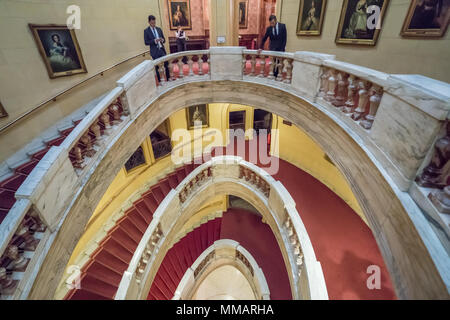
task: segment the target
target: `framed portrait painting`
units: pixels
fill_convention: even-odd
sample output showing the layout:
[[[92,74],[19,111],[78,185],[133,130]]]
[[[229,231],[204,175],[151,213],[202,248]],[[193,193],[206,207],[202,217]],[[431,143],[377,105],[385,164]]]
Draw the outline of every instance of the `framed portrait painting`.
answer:
[[[344,0],[336,37],[336,43],[341,44],[350,44],[374,46],[377,42],[386,10],[390,0]],[[368,9],[373,6],[377,6],[379,10],[379,18],[378,26],[371,27],[369,22],[375,21],[374,18],[375,12],[373,11],[369,14]]]
[[[192,28],[191,14],[190,5],[190,0],[168,0],[169,20],[171,30],[177,30],[179,26],[186,30],[191,30]]]
[[[87,73],[87,69],[83,59],[81,51],[74,30],[69,29],[66,25],[41,25],[29,24],[33,36],[43,59],[50,78],[55,78],[83,73]]]
[[[1,102],[0,103],[0,118],[7,117],[8,115],[8,114],[4,108]]]
[[[412,0],[406,17],[402,28],[401,35],[404,37],[442,37],[446,33],[450,20],[450,0]]]
[[[315,36],[319,36],[321,34],[322,28],[326,7],[327,0],[301,0],[299,9],[297,27],[297,35]]]
[[[186,108],[186,116],[187,120],[188,130],[193,129],[196,127],[200,127],[204,128],[209,127],[209,113],[208,106],[207,104],[203,104],[201,105],[197,105]]]
[[[249,5],[248,0],[244,0],[246,1],[240,1],[239,4],[239,27],[240,29],[244,29],[248,28],[248,15]]]

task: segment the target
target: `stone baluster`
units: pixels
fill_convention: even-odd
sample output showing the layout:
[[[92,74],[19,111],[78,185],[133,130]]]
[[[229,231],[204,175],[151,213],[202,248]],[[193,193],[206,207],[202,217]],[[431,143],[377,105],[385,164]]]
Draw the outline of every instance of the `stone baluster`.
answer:
[[[16,232],[16,235],[20,237],[23,241],[24,245],[23,244],[23,249],[27,251],[35,251],[39,241],[39,240],[33,237],[32,231],[29,225],[28,226],[25,219],[24,219]]]
[[[111,127],[112,129],[110,122],[110,117],[108,113],[108,108],[106,108],[103,112],[101,116],[100,115],[100,119],[104,125],[104,135],[109,135],[111,132]]]
[[[274,73],[275,65],[275,58],[272,56],[270,56],[269,63],[269,72],[268,79],[275,79]]]
[[[178,63],[179,73],[178,78],[182,79],[184,76],[183,68],[184,66],[183,60],[182,62],[183,57],[179,57],[178,59]]]
[[[283,58],[279,58],[277,59],[278,63],[277,65],[278,69],[278,73],[277,76],[276,81],[283,81],[283,76],[284,68],[284,63],[285,59]]]
[[[325,97],[327,92],[328,92],[328,85],[329,71],[327,68],[323,68],[322,71],[322,73],[320,77],[320,87],[318,96],[321,97]]]
[[[202,54],[198,56],[198,67],[199,71],[198,72],[198,76],[202,76],[203,74],[203,56]]]
[[[289,59],[286,59],[286,79],[282,82],[289,84],[291,83],[292,78],[293,60]]]
[[[158,70],[160,77],[160,85],[162,86],[167,82],[166,77],[165,69],[164,67],[164,63],[162,63],[158,65]]]
[[[331,103],[334,102],[335,98],[336,85],[337,85],[336,71],[334,69],[330,69],[329,73],[328,82],[328,90],[326,93],[325,100]]]
[[[175,76],[174,71],[175,64],[173,60],[172,59],[169,63],[169,69],[170,77],[169,81],[173,81],[175,80]]]
[[[290,238],[290,241],[291,245],[294,246],[297,244],[297,239],[295,235],[291,235],[293,236],[290,236],[289,240]]]
[[[81,148],[78,146],[77,146],[73,148],[73,154],[75,158],[73,162],[73,166],[76,168],[83,169],[85,166],[84,159]]]
[[[116,104],[114,104],[110,106],[109,109],[113,116],[113,124],[116,125],[121,121],[120,109],[118,105]]]
[[[424,168],[420,176],[416,177],[416,182],[423,187],[443,189],[447,184],[447,180],[450,174],[450,122],[446,122],[446,135],[443,137],[437,140],[434,146],[434,151],[429,165]]]
[[[100,124],[99,126],[98,121],[97,121],[92,125],[91,125],[90,129],[93,134],[94,134],[95,138],[94,144],[98,145],[100,144],[102,140],[101,129]]]
[[[264,56],[260,56],[260,72],[258,76],[258,77],[262,78],[265,77],[265,71],[266,57]]]
[[[7,257],[12,260],[10,264],[8,265],[8,269],[10,269],[14,271],[24,272],[29,262],[29,259],[24,257],[22,253],[19,251],[19,247],[15,245],[9,245],[6,250],[5,253],[6,257]]]
[[[251,76],[255,76],[256,72],[255,74],[256,66],[256,55],[252,54],[251,57],[251,69],[250,74]]]
[[[86,132],[82,137],[80,140],[84,145],[85,147],[85,155],[89,157],[92,157],[95,153],[89,132]]]
[[[364,128],[368,130],[371,129],[372,126],[376,116],[377,111],[379,107],[383,90],[382,88],[374,84],[371,90],[372,94],[369,99],[369,106],[370,104],[369,112],[366,116],[365,119],[360,122],[360,125]]]
[[[11,295],[14,293],[18,283],[18,280],[13,280],[12,276],[8,274],[8,272],[5,267],[0,267],[0,294],[3,295]]]
[[[356,121],[361,119],[361,118],[364,114],[366,111],[369,100],[369,96],[368,87],[371,84],[366,81],[362,80],[360,80],[358,86],[359,91],[358,92],[358,107],[357,107],[352,115],[352,119]]]
[[[343,112],[349,114],[354,112],[356,87],[357,82],[354,75],[350,75],[348,79],[347,96],[347,101],[345,102],[345,106],[343,110]]]
[[[341,72],[339,72],[337,76],[337,84],[336,97],[332,104],[336,107],[340,108],[344,106],[345,104],[345,98],[347,85],[347,81],[345,73]]]
[[[207,62],[208,70],[208,75],[212,74],[211,73],[210,62],[210,57],[209,52],[206,57],[207,59],[206,64]]]
[[[428,195],[428,197],[435,206],[437,210],[443,213],[450,214],[450,186],[446,186],[443,190],[436,190],[432,192]]]
[[[193,56],[191,55],[189,55],[188,58],[189,74],[187,75],[191,76],[189,77],[194,76],[193,67],[194,62],[193,61]]]

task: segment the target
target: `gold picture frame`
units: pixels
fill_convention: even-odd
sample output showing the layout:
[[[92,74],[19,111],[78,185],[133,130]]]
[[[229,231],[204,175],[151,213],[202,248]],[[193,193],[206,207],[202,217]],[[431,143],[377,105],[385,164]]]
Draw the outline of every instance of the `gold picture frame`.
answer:
[[[420,2],[416,0],[412,0],[406,17],[404,21],[400,35],[404,37],[422,37],[426,38],[431,37],[443,37],[447,31],[450,20],[450,0],[444,0],[435,4],[435,7],[429,7],[426,9],[427,13],[425,16],[425,11]]]
[[[374,28],[373,30],[367,29],[367,16],[365,16],[367,7],[374,3],[381,3],[380,14],[380,26],[382,26],[385,14],[390,1],[388,0],[344,0],[342,7],[338,28],[335,41],[338,44],[349,44],[358,45],[375,46],[378,40],[381,29]]]
[[[322,31],[323,23],[327,4],[327,0],[300,0],[300,3],[298,16],[296,34],[300,36],[320,36]],[[317,9],[320,8],[320,10]]]
[[[200,104],[202,105],[197,105],[191,106],[186,108],[186,114],[187,126],[188,130],[194,129],[196,127],[194,123],[196,117],[198,119],[202,122],[201,127],[202,128],[208,128],[209,126],[209,105],[207,104]],[[195,114],[197,110],[197,115],[195,115]]]
[[[49,75],[51,79],[85,73],[87,73],[87,70],[78,41],[74,30],[69,28],[65,25],[45,24],[47,25],[28,24],[37,45],[40,54],[43,60]]]
[[[247,29],[248,27],[248,20],[249,4],[249,0],[244,0],[246,1],[240,1],[239,4],[239,29]]]
[[[190,4],[190,0],[167,0],[167,4],[169,17],[169,22],[170,30],[177,30],[179,25],[184,30],[192,30],[192,24]]]
[[[7,113],[2,104],[0,100],[0,118],[7,117],[8,117],[8,113]]]

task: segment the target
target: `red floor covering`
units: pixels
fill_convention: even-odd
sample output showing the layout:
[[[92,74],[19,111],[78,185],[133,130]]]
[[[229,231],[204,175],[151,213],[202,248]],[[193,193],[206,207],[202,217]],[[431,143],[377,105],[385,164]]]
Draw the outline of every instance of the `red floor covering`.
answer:
[[[285,266],[282,255],[275,237],[272,232],[269,226],[263,223],[260,217],[246,210],[235,208],[231,208],[223,215],[220,239],[231,239],[240,243],[245,249],[249,251],[261,269],[262,269],[270,290],[270,298],[273,300],[290,300],[292,298],[288,275]]]
[[[372,232],[360,217],[340,198],[332,191],[319,181],[307,173],[287,162],[280,159],[280,167],[278,173],[272,176],[284,185],[295,201],[297,209],[306,228],[314,248],[317,259],[321,262],[330,299],[395,299],[395,293],[386,267]],[[367,286],[367,280],[369,276],[366,269],[371,265],[378,265],[381,270],[381,289],[369,290]],[[248,142],[244,153],[239,155],[248,160]],[[236,231],[243,231],[238,226]],[[238,153],[227,151],[227,154]]]

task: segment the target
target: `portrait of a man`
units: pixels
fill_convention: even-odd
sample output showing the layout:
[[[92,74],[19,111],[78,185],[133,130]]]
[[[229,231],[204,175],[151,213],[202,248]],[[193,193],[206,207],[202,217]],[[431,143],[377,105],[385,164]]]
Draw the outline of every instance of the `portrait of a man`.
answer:
[[[185,29],[192,29],[191,17],[190,8],[190,0],[180,0],[176,1],[168,0],[169,13],[170,29],[173,30],[177,30],[179,26]]]
[[[368,13],[368,9],[372,6],[378,6],[380,14],[379,18],[382,22],[389,0],[344,0],[338,29],[336,37],[336,43],[351,44],[374,45],[376,44],[380,30],[373,26],[372,28],[368,22],[372,15],[376,15],[376,11],[372,11],[372,13]]]
[[[297,27],[297,35],[320,35],[321,33],[324,17],[326,6],[326,0],[301,0],[300,4]]]
[[[448,27],[450,20],[450,0],[412,0],[409,10],[403,25],[401,34],[402,36],[421,37],[442,37],[445,33]]]
[[[208,105],[204,104],[200,105],[197,105],[186,108],[186,115],[187,119],[188,129],[192,129],[195,127],[209,127],[209,118]]]
[[[239,4],[239,28],[244,29],[246,29],[248,26],[248,0],[244,1],[240,1]]]
[[[82,73],[86,73],[87,71],[75,33],[75,31],[68,29],[66,25],[61,26],[51,25],[34,25],[30,24],[29,26],[32,32],[39,50],[47,69],[50,78],[54,78]]]

